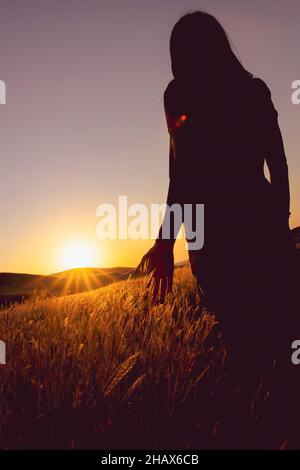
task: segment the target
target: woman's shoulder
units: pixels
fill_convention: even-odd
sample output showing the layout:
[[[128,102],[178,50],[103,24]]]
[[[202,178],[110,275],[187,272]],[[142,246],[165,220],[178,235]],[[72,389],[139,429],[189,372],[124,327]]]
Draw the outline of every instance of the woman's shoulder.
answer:
[[[173,78],[167,85],[164,92],[164,96],[169,96],[169,95],[177,92],[180,85],[180,80],[178,79]]]
[[[184,79],[185,78],[173,78],[168,84],[165,89],[164,94],[164,104],[165,110],[171,114],[175,114],[184,112],[191,107],[191,103],[193,103],[199,95],[199,86],[196,82],[194,83]]]
[[[164,92],[164,105],[166,110],[171,111],[172,111],[172,109],[177,107],[182,95],[182,86],[180,80],[176,79],[172,79],[168,84]]]

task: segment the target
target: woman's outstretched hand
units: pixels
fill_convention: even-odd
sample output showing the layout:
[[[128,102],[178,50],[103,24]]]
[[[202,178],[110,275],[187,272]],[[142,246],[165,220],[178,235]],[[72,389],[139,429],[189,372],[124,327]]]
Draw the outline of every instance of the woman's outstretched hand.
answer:
[[[154,304],[161,303],[165,301],[166,294],[172,291],[174,264],[173,246],[167,243],[157,241],[155,245],[144,255],[136,270],[137,273],[144,274],[148,276],[146,288],[151,300]]]

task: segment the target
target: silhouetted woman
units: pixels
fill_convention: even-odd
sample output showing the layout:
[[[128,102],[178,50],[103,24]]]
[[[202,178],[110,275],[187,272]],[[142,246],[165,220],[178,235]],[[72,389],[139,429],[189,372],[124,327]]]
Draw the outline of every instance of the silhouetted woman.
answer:
[[[171,66],[174,77],[164,92],[164,104],[170,140],[170,180],[167,204],[205,204],[205,219],[204,228],[205,238],[203,250],[188,251],[192,271],[203,292],[206,305],[216,316],[228,341],[238,354],[247,354],[259,360],[281,348],[289,359],[291,341],[294,333],[291,326],[293,301],[291,286],[294,278],[295,248],[291,239],[289,227],[289,207],[290,201],[287,162],[276,113],[269,89],[261,79],[255,77],[244,68],[232,51],[228,37],[219,22],[211,15],[197,11],[183,16],[173,28],[170,41]],[[172,287],[173,271],[173,248],[176,236],[175,227],[170,241],[162,239],[161,232],[154,246],[144,257],[139,266],[140,271],[154,272],[154,294],[161,302]],[[270,173],[270,183],[263,174],[265,161]]]

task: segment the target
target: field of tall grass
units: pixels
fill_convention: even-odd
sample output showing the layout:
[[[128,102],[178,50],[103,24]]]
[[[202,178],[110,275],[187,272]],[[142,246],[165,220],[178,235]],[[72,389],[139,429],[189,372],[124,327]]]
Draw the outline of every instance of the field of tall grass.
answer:
[[[265,446],[268,431],[258,422],[268,407],[268,391],[261,381],[252,385],[251,392],[243,393],[239,375],[232,372],[229,355],[224,345],[214,316],[201,308],[200,299],[188,267],[176,269],[174,291],[164,305],[152,306],[145,295],[145,279],[138,279],[118,282],[110,286],[82,294],[43,299],[35,298],[24,303],[0,310],[0,338],[7,343],[7,364],[0,366],[0,449],[187,449],[236,448],[245,446],[245,442],[255,448],[263,437]],[[269,445],[279,447],[284,445],[284,434]]]

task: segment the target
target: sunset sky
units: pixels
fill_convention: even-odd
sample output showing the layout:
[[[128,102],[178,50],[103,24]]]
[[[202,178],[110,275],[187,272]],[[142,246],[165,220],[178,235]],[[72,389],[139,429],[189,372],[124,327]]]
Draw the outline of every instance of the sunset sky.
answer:
[[[119,195],[128,195],[128,203],[161,203],[165,201],[168,185],[168,136],[163,107],[163,91],[172,78],[169,55],[169,40],[171,29],[179,17],[191,10],[201,9],[216,15],[227,31],[243,64],[254,74],[263,78],[271,89],[273,101],[278,111],[289,165],[292,202],[291,226],[300,225],[300,168],[299,147],[300,107],[291,103],[291,83],[300,77],[299,47],[300,43],[300,0],[150,0],[0,0],[0,79],[7,83],[7,105],[0,105],[0,152],[1,157],[0,212],[0,271],[51,273],[68,267],[67,256],[73,246],[87,247],[90,264],[101,267],[116,266],[135,266],[153,241],[101,241],[96,238],[96,209],[100,203],[117,203]],[[176,260],[186,259],[184,243],[179,241],[176,251]]]

